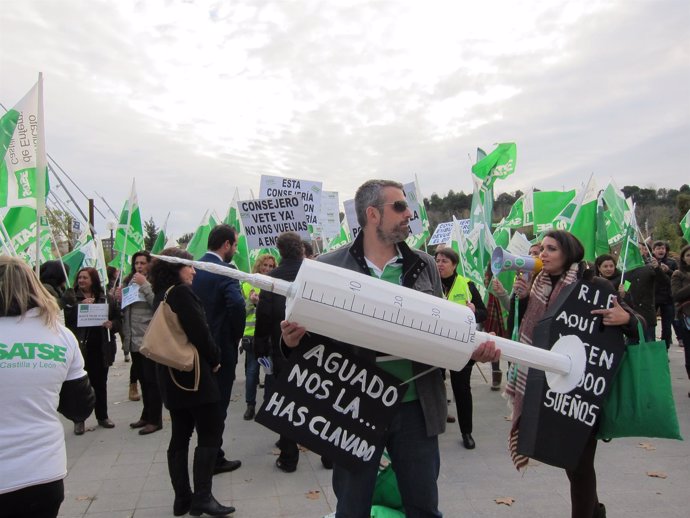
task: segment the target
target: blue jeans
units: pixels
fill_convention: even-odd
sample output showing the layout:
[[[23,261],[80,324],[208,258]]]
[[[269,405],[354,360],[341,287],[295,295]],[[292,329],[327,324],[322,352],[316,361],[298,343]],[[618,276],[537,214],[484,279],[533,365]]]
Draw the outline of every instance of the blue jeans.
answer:
[[[672,342],[672,323],[675,317],[675,309],[673,303],[669,303],[667,304],[657,304],[656,306],[659,310],[661,322],[661,339],[665,341],[668,349]]]
[[[423,413],[419,401],[402,403],[393,419],[386,438],[386,445],[395,471],[407,518],[439,518],[443,516],[438,509],[438,494],[437,481],[440,469],[440,456],[437,436],[427,437]],[[371,466],[352,472],[335,464],[333,474],[333,486],[337,499],[336,518],[370,518],[371,504],[378,468],[378,462],[372,459]]]
[[[259,382],[259,371],[260,367],[256,359],[253,344],[253,337],[245,337],[243,340],[245,356],[245,374],[246,378],[245,385],[245,396],[246,404],[254,406],[256,405],[256,399],[257,389]]]

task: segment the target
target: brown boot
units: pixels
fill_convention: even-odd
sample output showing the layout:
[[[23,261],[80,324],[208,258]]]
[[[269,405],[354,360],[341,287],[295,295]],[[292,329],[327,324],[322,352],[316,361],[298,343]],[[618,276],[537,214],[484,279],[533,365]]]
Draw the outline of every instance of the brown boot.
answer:
[[[493,370],[492,373],[492,382],[491,389],[492,391],[496,391],[500,390],[502,378],[502,371],[500,370]]]
[[[138,401],[140,400],[140,396],[138,393],[137,383],[131,383],[129,386],[129,400],[132,401]]]

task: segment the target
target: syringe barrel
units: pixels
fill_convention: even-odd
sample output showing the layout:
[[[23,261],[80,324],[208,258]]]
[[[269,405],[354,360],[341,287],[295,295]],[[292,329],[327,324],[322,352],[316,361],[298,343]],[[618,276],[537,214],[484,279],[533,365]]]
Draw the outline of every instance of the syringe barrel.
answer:
[[[286,319],[299,323],[312,332],[388,354],[451,370],[459,370],[463,368],[478,345],[487,340],[494,340],[502,351],[503,357],[528,366],[560,374],[570,373],[570,360],[568,356],[493,336],[477,331],[473,312],[468,308],[440,298],[345,269],[314,261],[304,261],[287,298]]]

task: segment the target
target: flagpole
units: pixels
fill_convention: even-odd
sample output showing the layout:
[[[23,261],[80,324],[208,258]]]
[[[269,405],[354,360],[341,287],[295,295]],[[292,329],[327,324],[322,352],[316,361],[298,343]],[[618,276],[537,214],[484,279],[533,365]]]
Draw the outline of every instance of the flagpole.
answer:
[[[36,158],[36,170],[35,174],[36,190],[36,250],[35,271],[38,276],[40,272],[41,248],[40,240],[41,224],[41,219],[45,213],[45,199],[46,195],[45,190],[46,171],[45,136],[45,125],[43,105],[43,74],[39,71],[38,84],[37,127]]]

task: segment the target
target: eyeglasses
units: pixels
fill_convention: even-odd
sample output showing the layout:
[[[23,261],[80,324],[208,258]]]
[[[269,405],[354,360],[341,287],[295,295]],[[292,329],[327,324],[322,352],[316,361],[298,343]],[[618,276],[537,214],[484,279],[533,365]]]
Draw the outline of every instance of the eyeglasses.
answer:
[[[392,205],[393,210],[397,213],[402,213],[406,211],[409,207],[408,202],[405,200],[396,200],[398,201],[384,203],[381,205]]]

